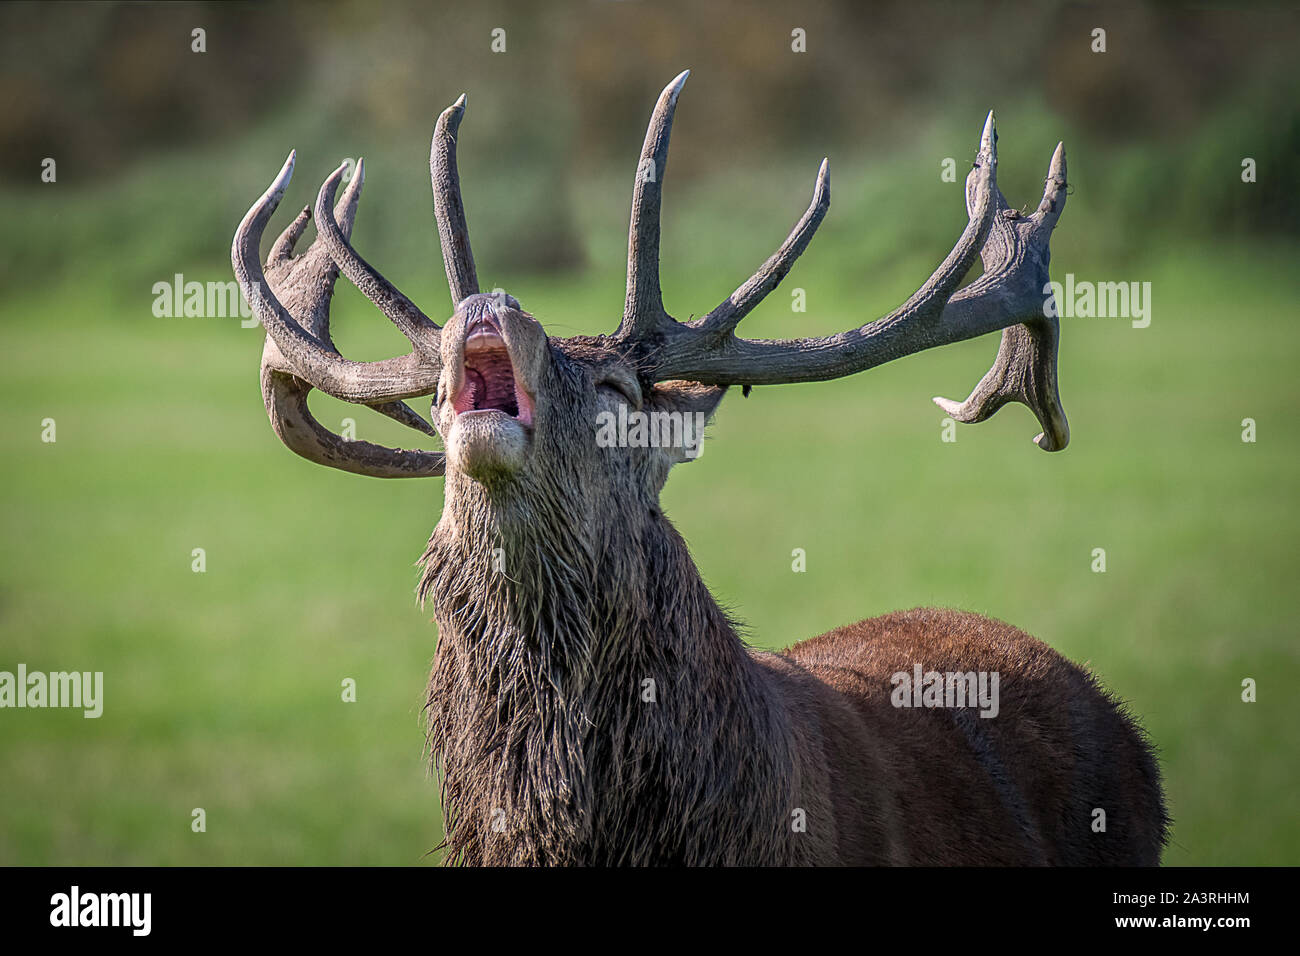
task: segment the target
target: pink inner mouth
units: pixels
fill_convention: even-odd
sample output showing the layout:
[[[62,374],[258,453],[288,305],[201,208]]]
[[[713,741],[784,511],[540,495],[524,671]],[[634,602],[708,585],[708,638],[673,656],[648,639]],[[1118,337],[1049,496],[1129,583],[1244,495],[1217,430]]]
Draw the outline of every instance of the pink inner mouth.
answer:
[[[504,341],[496,331],[485,325],[480,325],[474,329],[466,341],[464,357],[464,385],[454,397],[453,406],[458,415],[473,411],[499,411],[527,425],[532,423],[532,402],[518,382]]]

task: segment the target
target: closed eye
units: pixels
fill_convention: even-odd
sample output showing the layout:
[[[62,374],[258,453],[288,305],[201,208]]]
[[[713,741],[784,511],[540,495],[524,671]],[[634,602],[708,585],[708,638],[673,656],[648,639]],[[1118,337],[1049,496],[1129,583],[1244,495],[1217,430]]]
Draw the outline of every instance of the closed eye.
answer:
[[[639,410],[643,401],[639,384],[629,377],[617,376],[610,376],[598,382],[597,387],[611,393]]]

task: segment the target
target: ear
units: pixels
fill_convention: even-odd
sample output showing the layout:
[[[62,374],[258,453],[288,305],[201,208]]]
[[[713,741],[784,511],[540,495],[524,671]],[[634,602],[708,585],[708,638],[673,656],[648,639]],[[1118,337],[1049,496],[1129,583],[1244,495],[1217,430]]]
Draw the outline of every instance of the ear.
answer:
[[[674,419],[673,443],[662,449],[673,464],[697,459],[702,452],[705,427],[727,391],[727,386],[708,386],[686,381],[670,381],[656,384],[650,392],[648,404],[654,411],[675,413],[681,417]],[[680,441],[676,440],[678,433],[675,428],[680,421]]]

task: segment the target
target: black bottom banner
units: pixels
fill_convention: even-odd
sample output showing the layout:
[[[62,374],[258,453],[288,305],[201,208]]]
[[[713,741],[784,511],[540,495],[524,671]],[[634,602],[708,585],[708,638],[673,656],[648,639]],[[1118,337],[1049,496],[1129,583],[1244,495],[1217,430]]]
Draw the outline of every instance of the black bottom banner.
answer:
[[[458,925],[496,947],[516,933],[558,944],[562,933],[616,944],[648,933],[665,941],[715,930],[732,940],[756,925],[769,945],[783,929],[807,944],[846,930],[867,940],[953,941],[961,935],[973,946],[1004,939],[1095,937],[1183,940],[1195,936],[1227,943],[1264,926],[1279,930],[1295,873],[1286,869],[1047,870],[642,871],[636,872],[413,869],[12,869],[0,871],[5,886],[0,903],[6,938],[76,936],[76,943],[202,940],[213,942],[286,939],[297,943],[378,940],[406,930],[413,936]]]

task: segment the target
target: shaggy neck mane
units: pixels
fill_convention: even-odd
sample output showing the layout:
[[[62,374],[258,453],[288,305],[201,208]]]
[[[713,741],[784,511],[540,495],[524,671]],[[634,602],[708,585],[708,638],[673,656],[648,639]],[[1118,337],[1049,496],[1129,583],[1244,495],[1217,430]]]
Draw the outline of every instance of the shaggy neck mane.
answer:
[[[787,719],[730,622],[708,592],[675,528],[658,512],[622,537],[592,546],[580,522],[590,511],[517,485],[502,502],[481,486],[466,480],[448,489],[447,505],[422,559],[421,599],[432,599],[440,640],[427,693],[428,739],[442,783],[448,862],[561,864],[734,863],[763,859],[777,843],[790,805],[790,754],[793,744]],[[771,819],[773,828],[738,834],[734,821]]]

